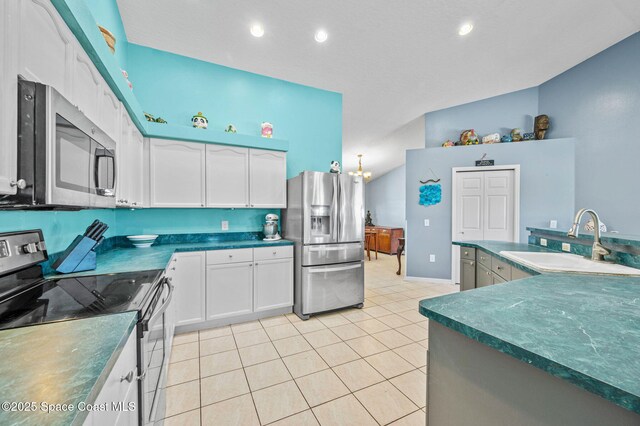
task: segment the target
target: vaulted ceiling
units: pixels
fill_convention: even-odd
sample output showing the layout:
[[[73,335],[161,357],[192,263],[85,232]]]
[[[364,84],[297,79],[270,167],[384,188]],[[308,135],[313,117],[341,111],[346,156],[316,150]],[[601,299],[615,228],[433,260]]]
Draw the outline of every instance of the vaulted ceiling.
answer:
[[[271,0],[117,0],[129,41],[231,67],[319,88],[343,93],[343,159],[345,170],[357,167],[356,154],[363,153],[366,168],[379,175],[403,163],[405,149],[423,147],[423,141],[403,136],[401,128],[427,112],[537,85],[640,30],[640,2],[636,0],[457,0],[353,0]],[[252,38],[248,29],[253,22],[263,23],[265,34],[262,38]],[[330,37],[324,44],[317,43],[313,36],[318,28],[325,28]],[[458,36],[458,29],[463,22],[473,22],[474,30],[465,37]]]

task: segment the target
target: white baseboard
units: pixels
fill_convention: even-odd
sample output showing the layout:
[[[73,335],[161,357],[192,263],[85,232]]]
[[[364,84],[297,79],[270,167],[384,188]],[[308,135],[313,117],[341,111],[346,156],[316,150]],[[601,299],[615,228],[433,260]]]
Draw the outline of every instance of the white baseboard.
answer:
[[[407,276],[405,275],[404,279],[408,281],[431,282],[429,283],[440,284],[454,284],[452,280],[452,279],[431,278],[425,277],[417,277]]]

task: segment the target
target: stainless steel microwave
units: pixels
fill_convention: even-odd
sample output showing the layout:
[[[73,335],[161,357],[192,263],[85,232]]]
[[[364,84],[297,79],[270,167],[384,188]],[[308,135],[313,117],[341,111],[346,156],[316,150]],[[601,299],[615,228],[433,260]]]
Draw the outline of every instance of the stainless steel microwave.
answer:
[[[101,208],[115,208],[116,174],[116,143],[77,108],[50,86],[24,80],[18,80],[18,165],[17,194],[0,198],[0,208],[40,208],[63,209]]]

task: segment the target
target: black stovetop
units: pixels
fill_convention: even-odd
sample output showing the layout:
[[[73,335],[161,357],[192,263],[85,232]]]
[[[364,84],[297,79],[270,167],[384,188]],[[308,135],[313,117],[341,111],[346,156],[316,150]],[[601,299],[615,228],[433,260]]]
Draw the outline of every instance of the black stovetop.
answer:
[[[0,303],[0,330],[57,321],[90,317],[97,315],[117,313],[144,309],[159,280],[163,270],[155,270],[136,272],[66,278],[65,277],[46,279],[42,278],[39,266],[24,270],[7,277],[0,278],[0,294],[5,294]]]

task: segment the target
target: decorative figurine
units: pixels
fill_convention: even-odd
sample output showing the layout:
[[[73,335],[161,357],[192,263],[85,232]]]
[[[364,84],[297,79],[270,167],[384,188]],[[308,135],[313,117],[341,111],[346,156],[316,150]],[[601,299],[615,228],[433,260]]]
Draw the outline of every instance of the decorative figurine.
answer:
[[[448,140],[442,144],[442,147],[451,147],[455,146],[455,143],[452,141],[450,140]]]
[[[461,133],[460,138],[461,145],[474,145],[479,144],[479,140],[477,134],[476,134],[474,129],[468,129],[470,130],[466,130]]]
[[[237,133],[237,131],[234,125],[233,124],[229,124],[225,129],[225,132],[230,133]]]
[[[550,121],[548,116],[544,114],[535,117],[534,126],[535,140],[543,140],[550,126]]]
[[[527,132],[522,135],[524,141],[530,141],[535,139],[534,133],[532,132]]]
[[[371,213],[368,209],[365,220],[365,226],[375,226],[373,223]]]
[[[125,79],[128,86],[131,90],[133,90],[133,86],[131,82],[128,79],[128,74],[126,70],[122,69],[121,70],[122,74]]]
[[[106,43],[112,54],[115,54],[116,37],[107,29],[99,25],[98,26],[98,27]]]
[[[506,134],[501,137],[501,142],[506,143],[512,142],[512,138],[510,134]]]
[[[193,116],[191,120],[193,124],[193,127],[196,128],[207,129],[208,125],[208,120],[204,115],[203,117],[202,112],[198,112],[198,114]]]
[[[147,121],[152,122],[160,123],[165,124],[168,122],[160,117],[156,118],[152,115],[148,113],[144,112],[145,117]]]
[[[330,164],[330,173],[340,174],[341,172],[341,166],[339,162],[335,160],[332,160]]]
[[[522,140],[522,138],[521,129],[517,128],[513,128],[511,132],[511,138],[513,142],[518,142]]]
[[[261,136],[265,138],[272,138],[273,130],[273,126],[271,123],[267,122],[263,122],[261,125]]]
[[[501,139],[500,138],[500,134],[498,133],[495,133],[484,136],[482,139],[482,144],[488,144],[499,143]]]

